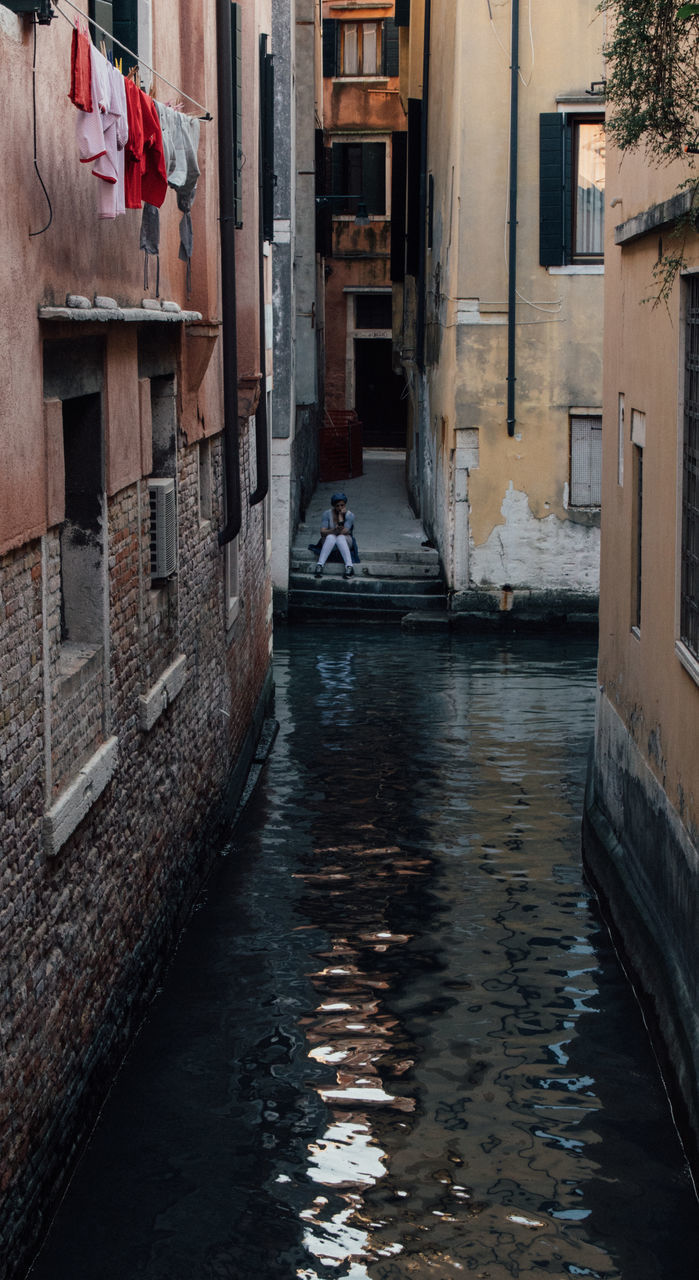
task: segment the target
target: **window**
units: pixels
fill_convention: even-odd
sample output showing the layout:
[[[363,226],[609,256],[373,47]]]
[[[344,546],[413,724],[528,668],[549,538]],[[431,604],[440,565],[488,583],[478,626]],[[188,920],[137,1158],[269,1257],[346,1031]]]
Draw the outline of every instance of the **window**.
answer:
[[[605,140],[603,116],[590,114],[566,115],[559,113],[543,113],[540,117],[540,264],[547,267],[580,264],[600,264],[603,260],[604,222]]]
[[[362,330],[392,330],[392,297],[390,293],[373,294],[357,294],[355,301],[355,328]]]
[[[368,214],[386,215],[386,142],[359,142],[345,143],[333,142],[332,147],[332,194],[350,198],[334,201],[333,212],[337,214],[356,214],[356,201],[363,198]]]
[[[64,400],[62,414],[65,475],[65,519],[60,532],[61,612],[61,640],[65,642],[101,644],[104,629],[105,535],[106,522],[103,475],[104,467],[101,398],[100,394],[87,394]]]
[[[369,22],[342,22],[341,27],[341,74],[349,76],[360,75],[366,76],[378,74],[380,67],[381,32],[382,24],[376,21]]]
[[[146,62],[151,63],[152,27],[151,0],[88,0],[88,17],[106,32],[113,34],[115,41],[114,47],[109,38],[94,28],[97,47],[104,38],[108,54],[112,50],[116,58],[123,57],[123,71],[128,71],[133,62],[126,53],[127,49],[136,54],[140,54]],[[149,84],[150,72],[144,72]]]
[[[399,75],[399,48],[398,29],[392,17],[382,20],[360,21],[346,21],[334,19],[323,19],[323,77],[383,76],[392,77]]]
[[[239,540],[237,537],[225,545],[224,554],[224,587],[225,619],[226,629],[231,628],[239,614],[240,606],[239,563]]]
[[[212,518],[212,477],[211,446],[209,440],[201,440],[199,444],[198,452],[199,456],[199,519],[201,525],[210,522]]]
[[[686,319],[683,456],[680,609],[680,639],[694,657],[699,659],[699,275],[691,275],[686,279]]]
[[[570,482],[570,505],[576,507],[600,506],[601,502],[602,448],[602,419],[600,415],[571,415]]]

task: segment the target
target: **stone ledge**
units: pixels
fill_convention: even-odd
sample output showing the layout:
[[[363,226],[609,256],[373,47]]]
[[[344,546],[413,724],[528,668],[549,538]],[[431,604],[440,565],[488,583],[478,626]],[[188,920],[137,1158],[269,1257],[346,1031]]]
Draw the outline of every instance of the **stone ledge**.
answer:
[[[617,245],[626,245],[642,236],[674,222],[689,212],[692,206],[692,192],[688,190],[677,193],[668,200],[654,205],[615,227],[614,240]]]
[[[186,655],[181,654],[163,673],[147,693],[139,697],[139,719],[141,731],[146,732],[150,731],[160,716],[179,694],[184,686],[186,679]]]
[[[115,772],[118,744],[118,740],[114,735],[102,745],[79,771],[76,777],[63,792],[45,815],[43,827],[45,855],[53,858],[89,811],[92,806],[105,789]]]

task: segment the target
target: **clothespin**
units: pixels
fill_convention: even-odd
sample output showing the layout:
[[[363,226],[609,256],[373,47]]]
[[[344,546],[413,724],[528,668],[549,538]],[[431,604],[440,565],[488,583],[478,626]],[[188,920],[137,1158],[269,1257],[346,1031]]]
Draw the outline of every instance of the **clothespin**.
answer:
[[[114,64],[117,70],[122,73],[123,58],[121,55],[118,59],[114,59]]]
[[[103,57],[107,58],[106,43],[103,37],[102,39],[101,37],[99,47],[100,51]]]

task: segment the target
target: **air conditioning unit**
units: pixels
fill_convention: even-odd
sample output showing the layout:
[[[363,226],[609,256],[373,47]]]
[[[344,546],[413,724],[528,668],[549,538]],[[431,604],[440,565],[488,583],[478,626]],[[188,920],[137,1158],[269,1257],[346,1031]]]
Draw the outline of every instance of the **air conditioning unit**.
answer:
[[[150,533],[151,579],[165,579],[174,575],[177,568],[177,529],[175,480],[171,477],[164,478],[150,478],[148,482],[150,503]]]

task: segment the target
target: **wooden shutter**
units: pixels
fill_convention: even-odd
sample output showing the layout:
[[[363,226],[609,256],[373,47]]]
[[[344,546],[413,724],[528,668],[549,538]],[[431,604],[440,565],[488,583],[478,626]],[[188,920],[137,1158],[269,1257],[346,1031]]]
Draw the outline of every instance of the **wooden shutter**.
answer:
[[[395,5],[395,23],[397,27],[404,26],[409,26],[410,20],[410,0],[396,0]]]
[[[571,419],[571,475],[570,502],[571,506],[599,506],[601,502],[602,426],[602,417],[597,415],[588,417],[576,416]]]
[[[234,140],[233,138],[234,156],[233,170],[234,178],[234,215],[236,228],[241,228],[243,224],[242,181],[242,22],[241,4],[233,2],[231,17],[231,43],[233,78],[232,90],[233,94]]]
[[[391,203],[391,281],[402,282],[405,277],[405,242],[406,220],[407,170],[407,131],[392,133]]]
[[[566,157],[565,118],[561,113],[541,113],[540,118],[540,159],[539,182],[540,201],[539,206],[540,230],[540,264],[544,266],[564,266],[566,253],[566,216],[565,161]]]
[[[327,78],[336,76],[338,72],[338,58],[339,24],[338,19],[324,19],[322,31],[323,63],[323,76]]]
[[[390,77],[399,76],[399,34],[394,20],[390,17],[384,20],[383,27],[382,50],[382,64],[383,74]]]

